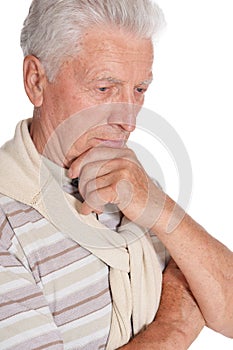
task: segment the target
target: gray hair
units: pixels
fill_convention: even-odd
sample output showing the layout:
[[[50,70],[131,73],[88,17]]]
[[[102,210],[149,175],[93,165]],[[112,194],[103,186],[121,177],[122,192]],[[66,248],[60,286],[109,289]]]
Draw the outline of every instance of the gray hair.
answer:
[[[89,28],[94,25],[102,25],[100,26],[112,25],[124,28],[130,32],[143,38],[151,38],[163,27],[164,19],[162,12],[156,4],[151,0],[33,0],[27,18],[25,19],[23,28],[21,34],[21,45],[24,55],[34,55],[40,60],[44,67],[48,78],[50,81],[54,80],[61,65],[67,57],[73,57],[77,55],[80,49],[79,44],[83,33]]]

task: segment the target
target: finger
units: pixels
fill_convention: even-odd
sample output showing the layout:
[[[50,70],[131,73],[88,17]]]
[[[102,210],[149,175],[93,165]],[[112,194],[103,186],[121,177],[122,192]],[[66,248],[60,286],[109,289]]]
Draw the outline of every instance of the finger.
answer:
[[[79,179],[79,190],[83,197],[84,196],[86,192],[86,187],[89,182],[93,181],[97,181],[101,185],[101,181],[104,181],[104,176],[109,175],[107,174],[113,173],[113,179],[115,179],[115,172],[119,172],[122,170],[122,166],[124,166],[124,161],[122,160],[114,159],[116,160],[112,160],[103,162],[101,161],[87,164],[81,171]],[[108,181],[105,186],[109,185]]]
[[[81,211],[82,214],[87,215],[91,212],[103,212],[104,210],[104,206],[108,203],[113,203],[117,204],[117,194],[111,186],[108,186],[89,193],[88,194],[85,200],[82,204]]]
[[[140,164],[136,160],[122,159],[124,158],[118,159],[111,159],[113,160],[95,162],[86,164],[81,170],[79,180],[79,190],[82,195],[84,195],[86,186],[89,181],[93,180],[108,174],[113,173],[117,171],[119,172],[119,176],[123,179],[136,177],[139,181],[142,177],[142,169]]]
[[[78,172],[79,168],[80,167],[78,167],[81,162],[82,164],[83,159],[87,156],[88,152],[90,152],[90,149],[88,149],[76,158],[73,161],[70,166],[68,172],[68,176],[71,178],[75,178],[79,176]],[[77,167],[77,171],[75,173],[74,171]]]
[[[142,190],[143,181],[145,180],[143,176],[141,167],[136,163],[123,159],[115,159],[108,161],[105,165],[103,162],[87,164],[82,170],[79,180],[79,190],[83,198],[85,199],[88,193],[92,192],[103,187],[112,186],[116,193],[120,192],[118,198],[120,198],[122,203],[128,202],[126,197],[130,198],[137,188],[137,192],[138,191]],[[118,188],[123,190],[119,192]],[[119,187],[120,181],[121,183]]]
[[[84,202],[81,207],[80,212],[80,214],[84,215],[88,215],[94,212],[98,213],[96,211],[85,202]]]
[[[72,178],[78,177],[80,174],[82,168],[87,164],[95,162],[99,160],[104,161],[108,161],[114,159],[120,158],[135,159],[135,155],[133,151],[128,148],[120,148],[120,149],[105,147],[95,147],[88,151],[83,153],[80,157],[73,161],[68,172],[68,176]]]
[[[105,187],[112,186],[113,186],[113,188],[117,187],[113,184],[117,183],[119,176],[119,171],[114,171],[93,179],[89,181],[86,183],[81,183],[80,188],[80,192],[81,192],[84,199],[86,198],[87,194]]]
[[[82,204],[82,205],[80,209],[80,214],[84,215],[88,215],[92,213],[95,213],[99,215],[103,213],[103,210],[98,210],[91,207],[85,202],[83,203]]]

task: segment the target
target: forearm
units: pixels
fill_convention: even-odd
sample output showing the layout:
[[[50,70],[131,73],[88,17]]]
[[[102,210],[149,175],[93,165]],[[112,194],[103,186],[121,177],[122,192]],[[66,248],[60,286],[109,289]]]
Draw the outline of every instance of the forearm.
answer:
[[[165,245],[181,270],[185,276],[205,319],[208,326],[227,336],[233,336],[233,297],[232,293],[233,287],[233,253],[222,244],[211,236],[189,216],[183,212],[181,208],[174,214],[174,203],[168,196],[164,208],[164,209],[159,219],[152,229]],[[168,233],[168,223],[177,223],[179,219],[179,215],[182,219],[176,228],[173,224],[172,231]]]
[[[185,279],[175,263],[171,261],[164,273],[163,280],[163,287],[161,300],[159,309],[157,313],[155,321],[144,331],[138,335],[128,344],[120,349],[124,350],[186,350],[199,334],[204,325],[204,320],[198,307],[195,302]]]

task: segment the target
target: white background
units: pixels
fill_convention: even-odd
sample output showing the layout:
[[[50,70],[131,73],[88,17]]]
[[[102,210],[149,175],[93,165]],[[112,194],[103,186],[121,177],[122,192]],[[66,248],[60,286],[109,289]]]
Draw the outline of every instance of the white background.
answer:
[[[188,212],[214,236],[233,249],[232,226],[233,211],[232,202],[233,191],[232,186],[233,173],[232,158],[233,140],[232,136],[233,102],[233,50],[232,46],[233,26],[232,14],[233,8],[232,0],[157,0],[164,11],[167,23],[167,28],[155,50],[155,80],[148,94],[146,101],[146,106],[158,113],[168,121],[176,130],[182,139],[187,149],[192,163],[194,183],[192,198]],[[22,55],[19,43],[19,35],[23,20],[27,13],[30,0],[1,1],[0,8],[0,35],[1,43],[0,72],[1,82],[0,87],[1,105],[0,128],[0,145],[13,136],[14,129],[16,122],[32,115],[32,107],[27,99],[23,89],[22,74]],[[191,347],[192,350],[202,350],[214,348],[232,349],[233,341],[211,331],[206,328]],[[167,184],[168,193],[172,195],[172,170],[164,174]]]

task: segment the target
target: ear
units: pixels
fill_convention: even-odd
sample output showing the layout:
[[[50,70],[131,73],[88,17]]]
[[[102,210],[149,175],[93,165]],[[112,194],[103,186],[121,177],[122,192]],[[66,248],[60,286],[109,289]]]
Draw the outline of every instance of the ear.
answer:
[[[45,71],[40,61],[36,57],[32,55],[29,55],[25,57],[24,61],[23,70],[24,80],[24,84],[25,90],[30,100],[35,107],[39,107],[42,105],[43,101],[43,96],[45,85],[47,81]]]

